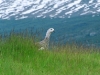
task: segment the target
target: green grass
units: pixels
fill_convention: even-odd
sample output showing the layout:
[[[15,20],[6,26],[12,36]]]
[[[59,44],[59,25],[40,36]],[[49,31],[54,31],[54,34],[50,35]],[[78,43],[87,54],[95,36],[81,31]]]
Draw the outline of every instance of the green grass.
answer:
[[[34,44],[34,39],[27,37],[23,37],[19,35],[11,35],[11,36],[4,39],[5,41],[0,40],[0,75],[100,75],[100,53],[93,50],[97,50],[93,48],[88,48],[78,47],[75,45],[68,45],[59,47],[55,47],[51,50],[47,50],[39,51],[38,48],[39,47]]]

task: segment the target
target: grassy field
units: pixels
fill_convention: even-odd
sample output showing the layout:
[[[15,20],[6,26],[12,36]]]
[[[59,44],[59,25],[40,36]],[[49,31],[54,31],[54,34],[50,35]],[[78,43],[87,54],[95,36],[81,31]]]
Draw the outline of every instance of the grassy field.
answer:
[[[0,75],[100,75],[100,55],[99,51],[96,52],[94,48],[90,48],[78,47],[75,45],[70,45],[55,47],[51,49],[53,50],[38,50],[38,45],[37,47],[34,43],[34,39],[33,38],[25,37],[23,39],[23,37],[19,35],[14,35],[14,34],[10,36],[5,38],[6,39],[0,39]]]

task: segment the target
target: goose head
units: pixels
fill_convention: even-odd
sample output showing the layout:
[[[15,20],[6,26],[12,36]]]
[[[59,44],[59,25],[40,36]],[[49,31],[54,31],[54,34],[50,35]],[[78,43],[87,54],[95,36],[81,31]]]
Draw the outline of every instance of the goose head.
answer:
[[[46,36],[44,36],[49,38],[52,32],[54,32],[54,28],[49,28],[47,31]]]
[[[54,32],[54,28],[49,28],[47,31],[47,33],[51,33]]]

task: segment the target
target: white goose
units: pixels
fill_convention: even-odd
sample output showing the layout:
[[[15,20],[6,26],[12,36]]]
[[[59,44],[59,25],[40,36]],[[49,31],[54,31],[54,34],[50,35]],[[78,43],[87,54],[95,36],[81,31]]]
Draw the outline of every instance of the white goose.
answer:
[[[45,40],[43,40],[39,42],[38,42],[41,47],[39,50],[48,49],[49,45],[50,36],[53,31],[54,33],[54,28],[49,28],[46,33],[46,35],[44,39]]]

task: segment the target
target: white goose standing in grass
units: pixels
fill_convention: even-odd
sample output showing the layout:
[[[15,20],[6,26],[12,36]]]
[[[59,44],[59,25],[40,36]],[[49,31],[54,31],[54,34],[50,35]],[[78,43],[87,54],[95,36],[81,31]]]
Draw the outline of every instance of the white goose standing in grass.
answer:
[[[45,40],[43,40],[39,42],[38,42],[41,47],[39,50],[48,49],[49,45],[50,36],[53,31],[54,33],[54,28],[49,28],[46,33],[46,35],[44,39]]]

